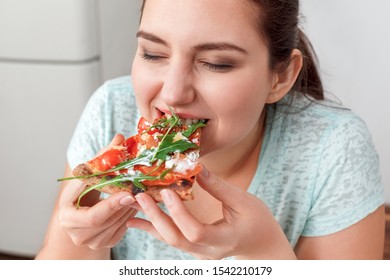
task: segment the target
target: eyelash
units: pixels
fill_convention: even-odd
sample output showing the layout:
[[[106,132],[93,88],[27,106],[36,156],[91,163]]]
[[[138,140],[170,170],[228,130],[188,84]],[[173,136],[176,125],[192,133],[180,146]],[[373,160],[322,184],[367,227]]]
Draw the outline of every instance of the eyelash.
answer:
[[[233,67],[233,65],[225,64],[216,64],[204,62],[202,64],[209,70],[216,72],[226,72],[232,69]]]
[[[227,64],[216,64],[205,62],[201,62],[204,67],[209,70],[215,72],[220,72],[222,73],[227,72],[233,68],[233,65]],[[162,60],[166,58],[165,57],[153,55],[151,55],[147,53],[142,53],[141,56],[141,58],[147,61],[153,62],[157,62]]]
[[[141,56],[144,59],[148,61],[160,61],[160,60],[164,59],[164,57],[152,55],[146,53],[142,53]]]

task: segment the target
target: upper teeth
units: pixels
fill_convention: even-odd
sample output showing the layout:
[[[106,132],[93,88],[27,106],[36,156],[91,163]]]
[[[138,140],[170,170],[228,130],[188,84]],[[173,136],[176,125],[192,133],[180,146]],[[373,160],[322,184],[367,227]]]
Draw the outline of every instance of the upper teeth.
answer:
[[[200,119],[185,119],[184,121],[187,125],[194,124],[200,121],[198,120]]]
[[[181,117],[180,121],[185,124],[189,125],[191,124],[195,124],[199,122],[201,120],[197,119],[192,119],[186,118],[188,119],[182,119]],[[167,113],[165,114],[168,120],[169,119],[173,116]],[[203,119],[202,121],[204,121]]]

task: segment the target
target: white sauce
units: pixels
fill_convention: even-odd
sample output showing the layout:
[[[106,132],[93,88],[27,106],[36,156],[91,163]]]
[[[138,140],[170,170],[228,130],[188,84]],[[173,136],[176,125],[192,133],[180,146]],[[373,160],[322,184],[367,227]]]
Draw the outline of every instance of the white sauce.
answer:
[[[172,158],[168,159],[165,163],[165,167],[168,169],[172,168],[173,171],[178,173],[185,174],[186,174],[188,170],[194,170],[197,165],[197,160],[199,156],[199,154],[197,151],[193,151],[188,153],[186,157],[181,159],[179,153],[176,153]]]

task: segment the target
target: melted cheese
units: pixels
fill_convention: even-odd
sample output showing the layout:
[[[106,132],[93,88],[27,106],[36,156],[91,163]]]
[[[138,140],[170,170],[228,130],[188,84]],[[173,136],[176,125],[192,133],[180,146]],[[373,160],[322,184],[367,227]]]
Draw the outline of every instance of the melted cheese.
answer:
[[[188,170],[194,170],[197,165],[197,160],[199,156],[199,154],[197,151],[193,151],[186,154],[186,157],[180,157],[180,153],[175,153],[175,154],[172,158],[168,159],[165,163],[165,167],[168,169],[172,168],[173,171],[182,174],[186,174]]]

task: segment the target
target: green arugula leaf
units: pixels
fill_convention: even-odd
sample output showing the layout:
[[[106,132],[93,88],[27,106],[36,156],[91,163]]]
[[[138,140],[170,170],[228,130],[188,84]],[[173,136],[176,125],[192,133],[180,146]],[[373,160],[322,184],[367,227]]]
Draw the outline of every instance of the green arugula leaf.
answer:
[[[165,161],[170,154],[175,152],[179,152],[181,153],[186,151],[190,149],[198,148],[199,147],[195,144],[187,140],[182,139],[177,141],[173,142],[173,137],[167,137],[161,144],[157,153],[155,157],[157,158]]]
[[[118,186],[121,186],[122,188],[126,187],[119,183],[121,183],[127,181],[129,181],[130,180],[122,175],[120,175],[111,179],[107,179],[107,177],[103,177],[98,184],[93,185],[87,188],[79,195],[76,206],[79,209],[81,200],[85,195],[94,190],[98,190],[99,191],[105,186],[111,184]]]
[[[112,173],[110,172],[118,171],[124,169],[128,169],[133,167],[136,165],[143,165],[148,166],[152,165],[153,161],[152,160],[155,154],[155,149],[151,149],[153,150],[144,150],[139,156],[135,158],[121,163],[115,167],[107,171],[107,173]]]
[[[207,125],[204,122],[200,121],[194,124],[191,124],[188,129],[183,132],[182,131],[182,135],[188,138],[189,137],[199,128],[205,127]]]
[[[161,164],[157,165],[159,166],[173,153],[178,152],[182,153],[190,149],[199,149],[199,147],[195,144],[186,139],[174,140],[177,133],[172,131],[175,126],[182,125],[179,117],[170,109],[173,117],[160,120],[157,124],[153,125],[150,129],[154,127],[168,128],[165,134],[161,137],[159,147],[149,150],[144,150],[138,157],[121,163],[115,167],[105,172],[99,172],[84,176],[78,176],[58,179],[57,181],[62,181],[76,179],[85,179],[104,175],[121,170],[130,169],[137,165],[151,166],[156,160],[161,160]],[[133,185],[143,191],[147,189],[141,182],[148,180],[163,180],[164,178],[172,169],[167,169],[158,176],[152,176],[138,172],[134,174],[123,174],[113,177],[104,176],[98,184],[86,188],[79,196],[77,202],[77,208],[80,207],[80,201],[84,196],[93,190],[101,191],[104,186],[110,185],[114,185],[120,188],[128,188],[122,183],[130,181],[134,184]],[[184,137],[188,138],[199,128],[206,126],[204,122],[201,121],[197,123],[189,125],[188,129],[183,132],[181,132]]]
[[[122,184],[124,182],[131,181],[136,187],[141,189],[145,192],[146,188],[142,183],[139,182],[146,180],[155,180],[160,179],[161,175],[159,176],[151,176],[140,173],[133,176],[127,175],[119,175],[113,178],[107,178],[107,176],[103,177],[98,184],[96,184],[85,189],[79,196],[77,202],[76,207],[79,208],[81,200],[85,195],[94,190],[101,191],[101,189],[105,186],[109,185],[113,185],[117,186],[121,188],[126,188],[128,187]]]
[[[76,179],[86,179],[94,177],[99,176],[105,175],[113,172],[131,168],[135,166],[136,165],[141,165],[150,166],[153,162],[151,159],[153,158],[155,154],[154,150],[145,150],[137,157],[133,159],[126,161],[123,162],[119,164],[115,167],[108,170],[104,172],[99,172],[83,176],[68,177],[64,178],[57,179],[57,181],[64,181]]]
[[[143,190],[141,191],[146,191],[146,187],[141,183],[140,184],[140,180],[134,180],[133,183],[137,188]]]

